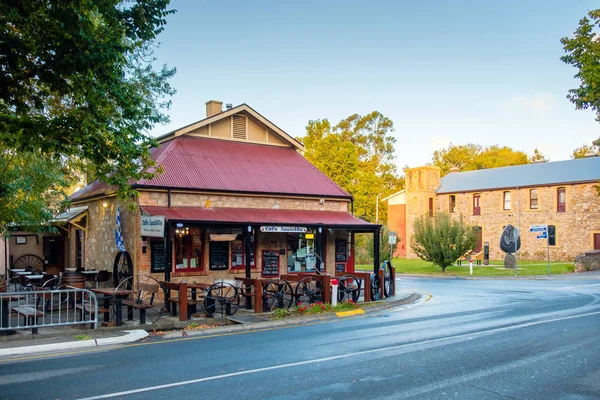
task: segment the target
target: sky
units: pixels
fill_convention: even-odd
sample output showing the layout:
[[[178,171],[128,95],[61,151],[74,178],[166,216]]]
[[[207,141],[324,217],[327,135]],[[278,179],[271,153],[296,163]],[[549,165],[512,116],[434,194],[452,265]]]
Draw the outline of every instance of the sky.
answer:
[[[600,137],[600,125],[591,111],[579,111],[565,98],[569,89],[577,87],[576,69],[559,60],[564,53],[559,38],[571,35],[582,17],[600,4],[592,1],[565,0],[395,1],[312,0],[294,1],[230,1],[172,0],[171,5],[177,12],[169,17],[155,54],[159,63],[178,69],[171,83],[177,91],[168,112],[172,123],[154,128],[152,135],[157,136],[204,118],[206,101],[213,99],[236,105],[246,103],[292,136],[301,137],[309,120],[327,119],[333,124],[355,113],[363,115],[377,110],[393,121],[396,159],[399,171],[406,166],[415,167],[431,162],[433,152],[452,144],[506,145],[531,155],[536,147],[551,161],[569,159],[573,149]]]

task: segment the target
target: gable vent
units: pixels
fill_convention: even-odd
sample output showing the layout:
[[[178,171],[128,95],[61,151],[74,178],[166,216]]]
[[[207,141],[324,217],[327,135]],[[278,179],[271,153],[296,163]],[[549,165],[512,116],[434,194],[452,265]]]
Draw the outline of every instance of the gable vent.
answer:
[[[236,139],[247,140],[247,133],[246,129],[247,123],[247,117],[238,115],[232,115],[232,137]]]

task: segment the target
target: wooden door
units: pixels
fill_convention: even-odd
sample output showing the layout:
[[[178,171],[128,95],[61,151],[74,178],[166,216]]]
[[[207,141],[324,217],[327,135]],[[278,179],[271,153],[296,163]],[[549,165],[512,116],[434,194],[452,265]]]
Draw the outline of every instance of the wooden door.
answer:
[[[64,237],[60,236],[43,237],[44,270],[46,273],[57,274],[60,272],[64,271]]]
[[[594,249],[596,250],[600,250],[600,234],[596,233],[598,234],[594,234]]]

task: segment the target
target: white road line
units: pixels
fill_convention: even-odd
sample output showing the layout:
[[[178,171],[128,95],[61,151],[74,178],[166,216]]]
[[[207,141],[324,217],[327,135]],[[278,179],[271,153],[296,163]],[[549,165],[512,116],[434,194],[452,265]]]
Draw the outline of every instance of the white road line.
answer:
[[[84,398],[80,400],[86,400],[105,399],[158,390],[216,380],[273,370],[312,364],[348,358],[361,355],[372,354],[380,352],[388,352],[394,349],[399,349],[407,347],[478,336],[481,335],[517,329],[549,323],[595,315],[599,315],[600,311],[589,313],[521,324],[512,326],[496,328],[463,334],[428,340],[417,342],[403,344],[376,349],[361,351],[335,356],[272,366],[202,378],[148,387]]]
[[[574,286],[562,287],[556,289],[560,290],[577,289],[579,288],[596,286],[600,286],[600,283],[596,284],[590,284]]]

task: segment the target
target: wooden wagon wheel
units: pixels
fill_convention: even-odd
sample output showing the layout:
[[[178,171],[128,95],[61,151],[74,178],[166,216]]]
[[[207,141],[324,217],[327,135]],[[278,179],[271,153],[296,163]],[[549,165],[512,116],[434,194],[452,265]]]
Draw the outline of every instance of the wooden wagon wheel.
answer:
[[[208,288],[204,301],[205,310],[208,317],[212,317],[219,314],[222,317],[228,315],[234,315],[237,311],[239,309],[240,299],[237,288],[231,284],[226,282],[218,282]]]
[[[39,257],[33,254],[26,254],[21,256],[14,261],[13,266],[14,269],[23,269],[38,270],[42,270],[44,265],[43,260]]]
[[[122,251],[117,253],[113,265],[113,278],[115,287],[119,285],[122,281],[127,279],[133,276],[133,265],[132,260],[130,254],[126,251]]]
[[[306,276],[299,281],[296,290],[296,302],[304,304],[310,304],[323,301],[323,290],[321,282],[313,276]]]
[[[371,274],[371,301],[376,301],[380,300],[381,296],[380,289],[380,282],[379,275],[377,274]]]
[[[160,306],[156,305],[155,301],[162,287],[159,281],[149,275],[140,274],[123,279],[115,290],[115,294],[122,290],[130,290],[134,292],[126,299],[122,301],[123,306],[131,306],[135,309],[144,310],[146,318],[153,324],[157,322],[162,317]],[[113,301],[112,309],[113,315],[116,313],[116,305]]]
[[[383,269],[384,269],[384,283],[383,281],[384,296],[387,297],[391,296],[392,290],[392,267],[391,263],[387,260]]]
[[[263,289],[263,301],[266,306],[267,311],[272,311],[277,308],[289,309],[294,303],[294,294],[291,285],[285,280],[273,280],[266,282],[266,283]]]
[[[362,280],[351,274],[346,274],[339,278],[338,283],[338,301],[341,302],[351,300],[357,302],[359,298],[362,285]]]

